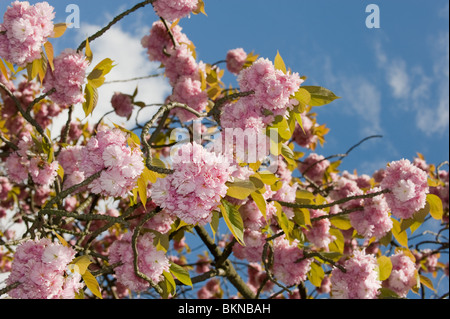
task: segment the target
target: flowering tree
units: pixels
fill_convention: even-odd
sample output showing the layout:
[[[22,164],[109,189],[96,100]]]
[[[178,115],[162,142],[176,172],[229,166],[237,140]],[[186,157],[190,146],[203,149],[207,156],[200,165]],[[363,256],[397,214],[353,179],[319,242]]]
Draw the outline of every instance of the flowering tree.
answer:
[[[317,144],[323,144],[329,129],[319,124],[314,110],[339,98],[327,88],[306,85],[306,78],[287,68],[279,52],[273,61],[237,48],[225,53],[225,60],[212,64],[197,60],[194,46],[177,22],[188,15],[205,13],[203,0],[145,0],[121,14],[75,49],[67,49],[55,57],[51,40],[63,36],[67,26],[63,23],[55,24],[53,7],[46,3],[13,2],[4,14],[0,30],[0,90],[1,96],[0,147],[0,218],[7,221],[5,229],[0,229],[0,271],[9,274],[0,295],[15,298],[124,298],[140,295],[153,298],[305,298],[326,297],[347,299],[404,298],[411,292],[425,297],[428,290],[436,297],[448,297],[448,293],[438,295],[431,277],[448,276],[448,265],[440,256],[448,252],[449,177],[442,165],[428,164],[423,156],[391,162],[369,176],[339,170],[340,164],[351,151],[373,135],[341,154],[325,157],[316,153]],[[141,42],[150,60],[159,62],[173,91],[148,122],[140,124],[138,115],[149,111],[145,102],[136,101],[137,90],[133,95],[117,92],[111,98],[111,112],[138,124],[132,131],[118,125],[108,126],[104,121],[83,123],[72,118],[74,108],[83,108],[88,121],[98,102],[98,90],[104,83],[115,62],[108,58],[93,66],[91,45],[121,19],[147,5],[152,5],[159,18]],[[50,125],[63,110],[68,110],[67,122],[61,132],[51,134]],[[222,82],[225,71],[236,76],[238,88],[229,87]],[[189,240],[202,244],[203,252],[198,256]],[[429,237],[429,222],[440,225]],[[181,141],[173,132],[184,128],[184,137]]]

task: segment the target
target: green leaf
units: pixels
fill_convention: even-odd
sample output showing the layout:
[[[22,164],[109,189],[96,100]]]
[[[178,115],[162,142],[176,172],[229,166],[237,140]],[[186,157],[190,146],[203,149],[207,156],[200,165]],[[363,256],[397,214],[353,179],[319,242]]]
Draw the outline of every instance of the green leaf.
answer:
[[[277,54],[275,58],[274,63],[275,69],[279,70],[286,74],[287,73],[287,69],[285,64],[279,52],[277,50]]]
[[[247,198],[250,194],[257,190],[257,189],[253,183],[249,180],[242,180],[236,179],[236,180],[232,182],[228,182],[226,185],[228,186],[227,195],[236,199],[243,200]]]
[[[311,96],[311,100],[309,104],[311,106],[322,106],[330,103],[335,100],[341,98],[337,96],[333,93],[333,92],[325,88],[317,86],[303,86],[301,87],[309,92]]]
[[[245,246],[244,239],[244,227],[242,218],[237,208],[227,201],[222,199],[220,207],[222,214],[227,225],[230,230],[240,245]]]
[[[94,276],[88,271],[90,270],[86,270],[82,277],[88,289],[97,297],[101,299],[103,299],[100,291],[100,287],[99,284]]]
[[[186,269],[172,262],[171,261],[170,269],[169,269],[172,275],[176,277],[179,281],[188,286],[193,286],[189,273]]]
[[[437,195],[431,194],[427,194],[427,202],[430,206],[430,214],[433,218],[437,220],[441,220],[443,217],[444,212],[443,209],[443,205],[441,200]]]
[[[377,259],[377,261],[379,269],[379,279],[382,281],[387,280],[389,277],[391,273],[392,269],[392,263],[390,258],[385,256],[382,256]]]

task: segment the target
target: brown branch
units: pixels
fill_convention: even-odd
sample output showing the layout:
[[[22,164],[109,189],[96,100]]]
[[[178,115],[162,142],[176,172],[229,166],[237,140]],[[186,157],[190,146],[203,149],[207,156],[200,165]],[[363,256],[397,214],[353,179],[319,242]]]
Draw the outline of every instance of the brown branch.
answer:
[[[113,19],[110,23],[100,30],[94,34],[89,37],[88,38],[89,42],[91,42],[100,37],[106,32],[114,25],[128,15],[139,9],[144,7],[149,4],[151,4],[156,0],[146,0],[144,1],[139,3],[134,6],[128,10],[120,14]],[[79,46],[77,50],[78,51],[82,51],[86,46],[86,40],[84,40]]]

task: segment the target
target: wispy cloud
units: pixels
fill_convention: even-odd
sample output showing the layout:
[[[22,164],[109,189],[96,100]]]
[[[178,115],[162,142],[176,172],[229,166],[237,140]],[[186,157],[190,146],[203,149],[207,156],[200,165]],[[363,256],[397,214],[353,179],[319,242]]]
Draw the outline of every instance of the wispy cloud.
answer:
[[[111,58],[114,62],[115,66],[107,76],[106,82],[131,79],[138,77],[143,77],[163,72],[158,70],[159,64],[148,60],[145,52],[140,43],[144,30],[148,31],[151,28],[143,28],[133,33],[125,31],[120,27],[116,26],[90,44],[94,57],[89,70],[91,70],[97,63],[106,58]],[[95,123],[106,113],[113,110],[110,102],[111,98],[116,91],[128,94],[132,94],[138,86],[137,100],[145,102],[146,104],[163,103],[165,99],[170,92],[170,86],[164,77],[157,77],[137,81],[113,83],[105,84],[99,88],[99,98],[97,106],[93,113],[86,119],[81,105],[76,106],[73,118],[77,118],[91,123]],[[135,125],[134,121],[125,124],[126,119],[118,116],[114,114],[110,114],[105,118],[105,122],[110,125],[113,123],[124,125],[129,129],[133,128]],[[84,24],[79,31],[79,42],[100,29],[100,26]],[[140,113],[139,123],[143,123],[151,118],[154,112],[154,108],[150,108]],[[53,128],[54,131],[60,132],[62,126],[65,122],[65,112],[60,117],[62,121],[56,121]],[[136,109],[134,115],[136,115]]]

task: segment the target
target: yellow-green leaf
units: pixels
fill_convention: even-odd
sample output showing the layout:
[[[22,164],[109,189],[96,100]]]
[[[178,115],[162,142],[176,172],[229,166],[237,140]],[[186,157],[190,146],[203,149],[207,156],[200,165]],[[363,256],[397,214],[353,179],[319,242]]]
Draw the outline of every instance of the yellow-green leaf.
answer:
[[[176,284],[173,277],[171,273],[164,271],[163,270],[163,275],[166,281],[166,285],[168,289],[168,293],[171,294],[173,294],[176,290]]]
[[[277,176],[274,175],[274,174],[267,171],[263,171],[258,173],[257,172],[254,176],[258,177],[258,178],[263,181],[264,184],[268,185],[272,185],[276,183],[279,180]]]
[[[310,218],[310,214],[309,210],[301,208],[294,208],[294,221],[297,225],[301,226],[305,225],[309,226],[313,226],[312,225]]]
[[[226,185],[228,186],[227,195],[234,198],[241,200],[243,200],[247,198],[250,194],[257,190],[257,189],[253,183],[249,180],[240,180],[236,179],[235,181],[227,183]]]
[[[213,235],[213,239],[215,242],[215,236],[218,230],[220,218],[219,214],[217,211],[213,211],[211,220],[210,225]]]
[[[284,73],[287,73],[287,69],[285,64],[279,52],[277,50],[277,55],[276,55],[274,63],[275,69],[280,70]]]
[[[348,216],[339,216],[335,217],[329,218],[332,225],[339,229],[343,230],[347,230],[351,228],[352,226]]]
[[[226,200],[222,199],[220,207],[222,214],[227,225],[230,230],[240,245],[245,246],[244,237],[244,226],[242,218],[238,210],[230,203]]]
[[[62,166],[61,167],[61,163],[60,165],[59,163],[57,173],[58,175],[61,179],[62,181],[64,178],[64,170]]]
[[[83,109],[85,113],[85,116],[88,117],[94,110],[98,102],[98,92],[97,88],[93,87],[89,82],[85,87],[85,101],[83,104]]]
[[[85,53],[86,59],[87,59],[89,63],[91,63],[93,59],[93,55],[92,51],[90,47],[89,41],[87,38],[86,40]]]
[[[315,262],[311,263],[311,269],[307,276],[308,276],[308,278],[311,283],[312,284],[317,287],[321,287],[322,282],[325,276],[324,270],[323,269],[320,265]]]
[[[49,42],[47,41],[44,45],[44,47],[51,70],[54,70],[54,66],[53,62],[54,58],[54,50],[53,45]]]
[[[333,242],[329,244],[329,250],[334,252],[338,252],[342,254],[344,253],[345,241],[345,239],[341,231],[337,229],[331,228],[329,231],[330,235],[334,236],[336,238]]]
[[[333,93],[333,92],[325,88],[317,86],[302,86],[302,88],[306,90],[310,93],[311,97],[311,100],[309,104],[311,106],[320,106],[328,104],[335,100],[341,98],[337,96]]]
[[[420,281],[420,283],[426,287],[427,287],[435,292],[436,292],[436,291],[432,282],[429,278],[422,275],[419,275]]]
[[[437,195],[431,194],[427,194],[427,202],[430,206],[430,214],[433,218],[437,220],[441,220],[443,216],[444,212],[443,211],[443,205],[441,200]]]
[[[54,33],[52,37],[50,38],[58,38],[62,36],[65,32],[67,28],[67,24],[65,23],[58,23],[54,25]]]
[[[266,201],[263,196],[260,192],[255,192],[251,193],[251,195],[252,198],[261,212],[265,219],[267,219],[266,213],[267,205]]]
[[[107,58],[97,64],[90,74],[89,74],[87,78],[89,84],[90,83],[92,87],[99,88],[104,83],[105,79],[105,75],[107,75],[111,70],[114,66],[113,63],[114,63],[111,59]]]
[[[69,266],[69,270],[70,269],[77,272],[81,275],[84,275],[88,268],[91,263],[92,263],[89,257],[90,256],[84,255],[76,258],[75,258]]]
[[[5,64],[4,64],[2,59],[0,59],[0,70],[7,81],[9,80],[9,75],[7,70]]]
[[[69,245],[65,239],[53,230],[53,234],[56,236],[63,246],[68,247],[69,247]]]
[[[147,201],[147,188],[148,184],[143,175],[141,175],[138,179],[137,184],[139,197],[141,201],[144,208],[145,208]]]
[[[385,256],[382,256],[377,259],[377,261],[379,269],[379,278],[382,282],[383,281],[389,278],[390,275],[392,270],[392,263],[390,258]]]
[[[170,270],[171,274],[173,274],[179,281],[188,286],[193,286],[189,273],[186,269],[172,262],[171,261]]]
[[[100,291],[100,287],[99,284],[96,279],[89,270],[86,270],[82,277],[88,289],[97,297],[101,299],[103,299]]]

